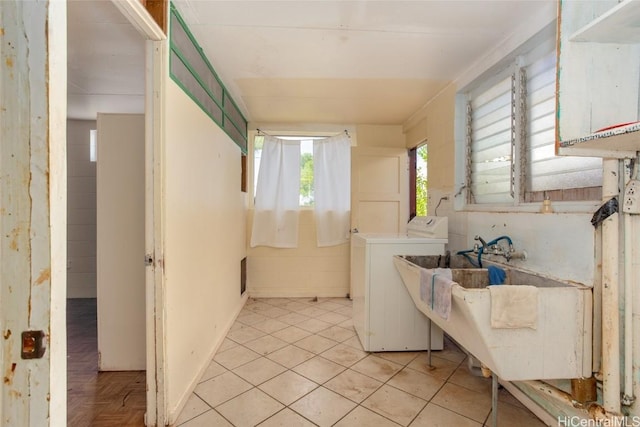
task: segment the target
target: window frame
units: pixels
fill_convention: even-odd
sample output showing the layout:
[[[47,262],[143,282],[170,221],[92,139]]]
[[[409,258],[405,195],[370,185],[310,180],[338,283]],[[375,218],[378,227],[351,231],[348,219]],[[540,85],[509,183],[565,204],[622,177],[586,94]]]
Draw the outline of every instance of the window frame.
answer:
[[[409,181],[409,220],[410,220],[417,216],[418,188],[418,153],[420,149],[424,148],[428,151],[428,144],[426,138],[414,147],[408,149],[408,159]],[[428,196],[427,197],[427,214],[428,212]],[[428,166],[427,168],[427,182],[428,184]],[[426,190],[428,195],[428,186]]]
[[[491,212],[539,212],[542,195],[527,190],[527,183],[530,166],[528,161],[529,151],[526,134],[529,118],[526,111],[527,67],[544,56],[548,49],[540,48],[552,38],[555,42],[555,34],[545,29],[476,78],[456,94],[455,106],[456,110],[455,121],[456,162],[455,185],[456,190],[454,206],[456,210]],[[512,185],[514,196],[512,201],[501,203],[492,202],[484,203],[473,203],[471,192],[471,150],[467,119],[468,115],[467,108],[468,103],[473,96],[505,79],[509,75],[514,76],[515,89],[514,122],[512,129],[515,135],[511,168],[511,177],[514,181]],[[562,190],[548,190],[552,197],[564,197],[564,192],[570,192],[572,197],[584,193],[589,197],[581,200],[553,201],[557,212],[582,212],[591,211],[600,204],[601,187],[585,187]]]
[[[247,178],[250,183],[250,204],[251,208],[254,208],[257,177],[258,171],[255,160],[255,141],[256,137],[265,135],[257,131],[248,131],[248,155],[250,155],[250,166],[251,176]],[[286,131],[279,131],[269,130],[265,132],[278,138],[293,139],[299,140],[300,142],[310,140],[327,138],[338,132],[308,132]],[[316,204],[306,205],[299,204],[298,208],[301,210],[314,210]]]
[[[512,133],[517,134],[521,132],[522,125],[521,120],[523,112],[522,107],[518,101],[517,95],[521,90],[521,80],[517,77],[519,70],[515,61],[504,68],[490,77],[482,80],[470,90],[464,94],[465,100],[465,116],[464,120],[465,134],[465,184],[467,188],[466,195],[467,204],[478,205],[503,205],[508,206],[513,204],[520,192],[520,180],[514,176],[518,172],[515,159],[520,159],[522,151],[521,146],[521,139]],[[510,167],[510,192],[513,200],[502,203],[490,202],[492,203],[471,203],[472,197],[471,187],[472,177],[471,159],[472,143],[470,136],[469,125],[470,106],[471,100],[507,79],[511,79],[512,93],[515,97],[512,101],[511,154]]]

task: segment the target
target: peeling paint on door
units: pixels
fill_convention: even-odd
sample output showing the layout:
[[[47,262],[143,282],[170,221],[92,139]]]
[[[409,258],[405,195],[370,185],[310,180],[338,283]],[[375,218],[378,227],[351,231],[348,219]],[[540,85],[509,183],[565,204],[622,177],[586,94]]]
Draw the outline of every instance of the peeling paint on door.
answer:
[[[6,0],[2,2],[0,22],[0,98],[4,101],[0,112],[0,220],[0,322],[4,338],[0,343],[0,361],[2,365],[3,379],[0,397],[0,426],[45,426],[66,424],[66,348],[64,325],[64,304],[53,309],[51,304],[62,302],[65,269],[61,267],[66,261],[65,233],[66,201],[65,139],[66,65],[66,33],[55,29],[66,28],[66,2]],[[42,359],[21,360],[21,330],[57,331],[55,338]]]
[[[51,276],[51,270],[52,269],[48,268],[44,270],[43,270],[39,276],[34,283],[36,285],[40,285],[45,282],[49,280]]]

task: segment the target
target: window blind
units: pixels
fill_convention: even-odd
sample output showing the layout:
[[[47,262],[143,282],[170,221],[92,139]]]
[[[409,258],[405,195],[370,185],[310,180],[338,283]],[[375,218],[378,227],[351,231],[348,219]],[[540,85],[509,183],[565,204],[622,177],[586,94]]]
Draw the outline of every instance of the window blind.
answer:
[[[543,191],[598,186],[602,183],[601,158],[555,156],[555,130],[556,108],[555,92],[556,88],[556,52],[552,51],[526,67],[527,79],[527,99],[526,103],[528,116],[527,135],[528,156],[529,160],[527,187],[527,191]]]
[[[471,178],[470,185],[473,203],[500,203],[513,201],[512,182],[512,166],[514,141],[513,124],[515,119],[514,94],[515,89],[514,78],[510,75],[492,86],[472,96],[469,102],[467,119],[469,124],[467,128],[469,133]]]

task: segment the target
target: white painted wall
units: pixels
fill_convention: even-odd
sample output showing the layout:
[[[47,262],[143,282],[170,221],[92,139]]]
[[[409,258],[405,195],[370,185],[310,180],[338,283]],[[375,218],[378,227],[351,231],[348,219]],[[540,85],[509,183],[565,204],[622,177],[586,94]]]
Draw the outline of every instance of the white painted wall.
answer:
[[[476,212],[467,214],[466,235],[466,249],[473,247],[474,235],[480,235],[487,241],[503,235],[511,237],[516,250],[526,250],[527,260],[510,260],[511,264],[551,276],[573,281],[592,286],[594,281],[595,255],[595,229],[590,222],[592,213],[541,214],[537,213],[496,213]],[[464,231],[455,229],[450,231],[462,235]],[[496,257],[497,261],[504,262],[504,257]]]
[[[144,188],[145,178],[144,164],[145,116],[137,114],[98,114],[97,126],[98,134],[97,198],[97,301],[99,370],[144,370],[146,365],[145,327],[145,267],[144,263],[145,221]]]
[[[96,298],[96,163],[90,161],[89,152],[89,131],[96,128],[96,120],[67,120],[67,229],[67,298]]]
[[[449,217],[449,240],[448,249],[453,252],[473,248],[475,235],[480,235],[487,241],[505,234],[512,238],[516,250],[525,249],[528,254],[527,260],[511,260],[512,264],[558,278],[573,280],[591,286],[594,280],[595,257],[594,253],[595,233],[590,221],[592,214],[596,207],[593,203],[583,203],[582,213],[565,213],[541,214],[537,212],[540,204],[532,204],[527,212],[474,212],[454,209],[455,201],[464,197],[454,191],[455,174],[461,172],[453,167],[459,168],[465,165],[456,164],[454,136],[454,110],[455,86],[451,85],[425,109],[426,117],[407,130],[407,145],[412,146],[426,138],[428,147],[428,179],[429,215],[435,214],[435,208],[442,197],[449,197],[440,204],[437,215]]]
[[[260,246],[261,247],[249,248],[247,286],[248,291],[251,297],[345,297],[349,292],[349,259],[350,247],[348,243],[327,247],[317,247],[316,232],[314,213],[312,209],[305,209],[300,211],[299,227],[299,243],[297,248],[289,249],[279,249]],[[247,225],[250,233],[253,218],[249,216]]]
[[[246,194],[241,192],[241,150],[171,79],[166,86],[166,132],[164,166],[164,187],[165,249],[164,260],[165,278],[166,372],[167,402],[172,423],[222,341],[245,301],[240,294],[240,263],[245,254]]]

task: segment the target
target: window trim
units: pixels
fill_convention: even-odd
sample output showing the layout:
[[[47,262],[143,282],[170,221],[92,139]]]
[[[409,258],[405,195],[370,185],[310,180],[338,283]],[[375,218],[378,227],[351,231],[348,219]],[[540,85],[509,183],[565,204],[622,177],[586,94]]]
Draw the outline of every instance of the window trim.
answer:
[[[408,149],[409,165],[409,220],[413,219],[417,214],[417,202],[416,198],[417,194],[416,188],[417,180],[417,151],[419,146]]]
[[[456,93],[454,134],[456,150],[455,163],[455,184],[454,209],[458,211],[479,212],[539,212],[541,202],[525,201],[532,198],[536,194],[528,194],[526,182],[529,166],[527,162],[528,153],[526,137],[527,131],[526,98],[520,95],[526,95],[527,87],[526,69],[531,60],[542,55],[541,47],[551,35],[541,35],[545,30],[505,57],[488,70],[480,74],[469,84]],[[511,74],[516,76],[516,119],[514,131],[517,135],[513,148],[512,173],[514,197],[512,202],[498,203],[472,203],[471,186],[471,149],[468,116],[468,101],[474,96]],[[593,200],[565,201],[553,201],[556,212],[578,213],[591,212],[602,203],[598,198]],[[563,190],[570,191],[575,189]]]

